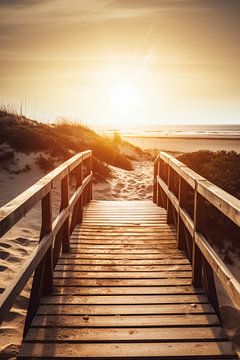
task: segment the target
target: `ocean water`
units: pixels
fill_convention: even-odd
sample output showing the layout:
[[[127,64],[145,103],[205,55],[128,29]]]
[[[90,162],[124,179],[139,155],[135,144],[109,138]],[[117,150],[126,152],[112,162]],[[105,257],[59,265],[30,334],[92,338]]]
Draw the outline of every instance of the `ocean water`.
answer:
[[[144,149],[155,149],[160,150],[185,152],[201,150],[207,150],[218,151],[223,150],[240,152],[240,125],[161,125],[159,126],[153,126],[150,128],[142,128],[139,130],[122,130],[121,134],[124,140],[126,140]]]

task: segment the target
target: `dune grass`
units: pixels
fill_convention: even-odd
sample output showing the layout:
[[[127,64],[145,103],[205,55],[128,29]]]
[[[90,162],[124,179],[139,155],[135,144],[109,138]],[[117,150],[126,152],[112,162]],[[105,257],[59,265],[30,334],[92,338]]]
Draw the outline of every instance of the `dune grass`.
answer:
[[[18,114],[9,112],[9,109],[1,108],[0,113],[0,161],[10,155],[3,151],[3,145],[8,144],[13,150],[28,154],[40,152],[46,152],[47,156],[42,156],[38,161],[39,166],[46,170],[50,170],[54,165],[54,160],[51,166],[51,158],[56,160],[63,161],[67,159],[76,153],[89,149],[93,150],[93,168],[96,179],[103,180],[111,176],[111,172],[109,165],[121,168],[127,170],[132,170],[131,156],[121,153],[120,146],[109,139],[100,135],[85,125],[70,121],[66,119],[62,119],[55,124],[46,124],[35,121]],[[128,144],[133,148],[135,146]]]

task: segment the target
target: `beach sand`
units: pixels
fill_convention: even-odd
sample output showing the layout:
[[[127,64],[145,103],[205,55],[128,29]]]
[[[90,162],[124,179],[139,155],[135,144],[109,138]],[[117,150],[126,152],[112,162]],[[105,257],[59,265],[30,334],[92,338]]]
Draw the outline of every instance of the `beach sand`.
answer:
[[[40,227],[39,223],[40,213],[40,208],[38,205],[8,233],[5,237],[1,239],[0,252],[0,270],[1,274],[0,287],[0,291],[2,292],[23,262],[31,252],[38,240]],[[113,178],[107,182],[103,183],[94,184],[94,199],[125,200],[131,200],[152,199],[153,165],[151,161],[144,161],[138,162],[133,162],[134,170],[130,171],[123,170],[112,167]],[[0,332],[0,359],[14,359],[21,341],[24,322],[30,289],[30,281],[15,303],[5,322],[1,325]],[[5,203],[24,190],[45,174],[32,165],[32,169],[27,173],[12,175],[2,172],[0,175],[0,184],[2,197],[1,204]],[[236,344],[240,344],[240,316],[238,310],[234,308],[221,290],[221,305],[224,311],[223,316],[228,332]],[[57,214],[59,202],[59,188],[54,190],[53,198],[54,200],[54,217]]]

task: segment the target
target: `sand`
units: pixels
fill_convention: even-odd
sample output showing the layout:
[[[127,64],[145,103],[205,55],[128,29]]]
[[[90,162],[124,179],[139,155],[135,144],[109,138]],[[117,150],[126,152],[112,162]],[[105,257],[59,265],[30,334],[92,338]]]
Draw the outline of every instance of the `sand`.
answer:
[[[104,200],[105,199],[112,200],[116,199],[127,200],[145,200],[153,198],[152,197],[153,167],[152,162],[148,161],[142,162],[133,162],[134,168],[133,172],[112,167],[111,168],[114,177],[108,182],[95,184],[93,188],[94,190],[93,195],[94,199]]]
[[[194,138],[190,137],[186,138],[154,137],[139,137],[129,136],[127,137],[123,137],[124,140],[128,141],[134,145],[138,146],[144,150],[147,149],[155,149],[164,151],[183,152],[190,152],[194,151],[203,150],[220,151],[220,150],[240,152],[240,139],[232,139],[228,138],[220,139],[213,139],[206,136],[203,138]]]
[[[0,271],[1,275],[0,284],[0,292],[4,289],[10,280],[30,253],[38,241],[40,208],[37,206],[22,220],[1,240],[0,249]],[[153,168],[152,161],[133,161],[134,171],[129,171],[123,170],[112,167],[113,178],[107,182],[103,183],[94,184],[94,199],[125,200],[132,200],[151,199],[152,194]],[[29,283],[17,300],[7,318],[0,328],[0,359],[14,359],[21,341],[24,322],[30,289]],[[0,183],[1,193],[0,204],[5,203],[23,191],[37,180],[44,175],[34,164],[34,159],[30,158],[25,158],[21,161],[32,161],[31,170],[26,173],[11,175],[3,171],[0,174]],[[226,295],[221,289],[221,304],[223,311],[223,317],[228,333],[238,346],[240,344],[240,318],[239,311],[231,305]],[[57,214],[59,194],[59,187],[54,190],[54,217]]]

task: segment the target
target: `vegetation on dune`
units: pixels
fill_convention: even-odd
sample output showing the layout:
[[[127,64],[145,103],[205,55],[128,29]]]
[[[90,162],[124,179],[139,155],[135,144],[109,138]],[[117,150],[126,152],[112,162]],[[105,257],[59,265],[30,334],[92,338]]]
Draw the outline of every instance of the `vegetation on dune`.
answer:
[[[37,165],[46,172],[55,166],[55,161],[62,161],[67,159],[76,153],[89,149],[93,150],[93,168],[95,176],[98,180],[103,180],[111,176],[111,170],[108,165],[115,166],[127,170],[132,170],[131,156],[121,152],[121,149],[112,141],[104,137],[99,135],[89,128],[80,124],[70,122],[62,118],[57,124],[50,125],[31,120],[23,116],[13,114],[3,109],[0,112],[0,147],[0,162],[6,164],[7,160],[14,162],[14,153],[3,148],[4,144],[8,144],[12,149],[27,154],[41,152],[47,153],[41,156],[37,159]],[[135,149],[133,145],[128,144],[128,146]]]
[[[240,154],[233,151],[229,152],[223,151],[214,152],[210,151],[198,151],[196,152],[187,153],[178,157],[179,160],[207,179],[232,195],[240,199]],[[212,244],[218,246],[222,253],[225,261],[231,264],[232,260],[229,255],[229,251],[240,256],[240,246],[239,242],[240,234],[239,228],[206,201],[205,200],[203,231],[205,235]],[[191,208],[192,196],[188,196],[189,208]]]
[[[223,151],[214,152],[210,151],[198,151],[196,152],[188,153],[181,155],[178,159],[186,164],[195,171],[197,172],[207,179],[239,199],[240,199],[240,154],[233,151],[229,152]]]

